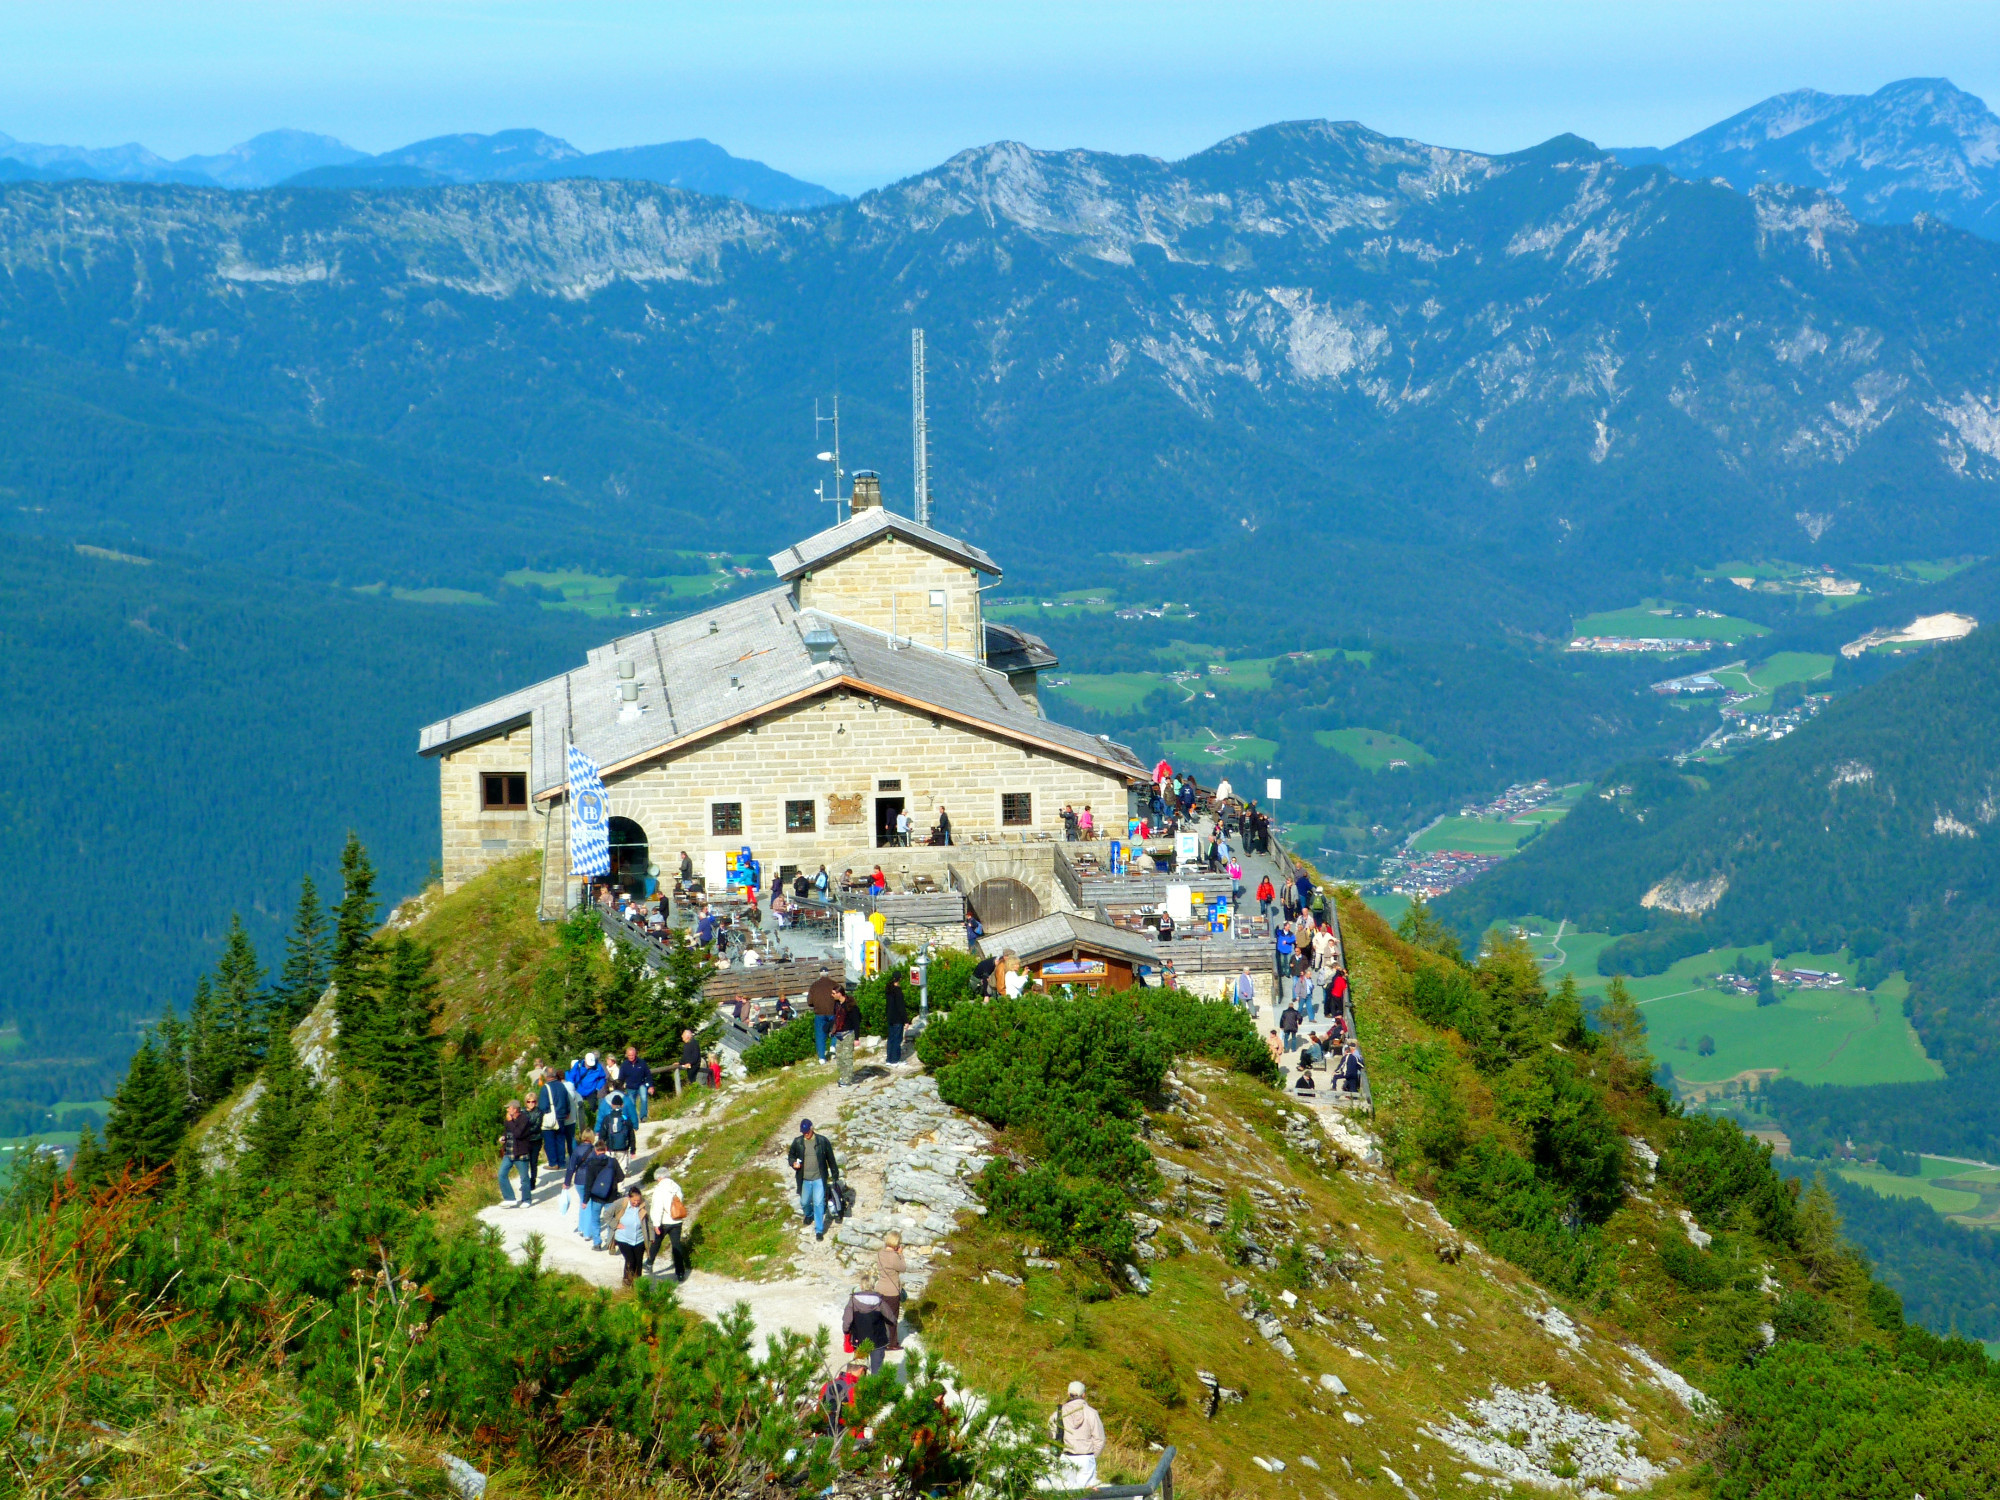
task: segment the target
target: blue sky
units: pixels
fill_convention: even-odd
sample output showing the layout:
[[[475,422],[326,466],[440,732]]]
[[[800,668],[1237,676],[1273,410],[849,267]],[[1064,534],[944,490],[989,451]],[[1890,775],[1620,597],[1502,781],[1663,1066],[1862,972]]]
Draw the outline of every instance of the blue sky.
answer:
[[[1278,0],[1201,4],[1107,0],[897,3],[550,3],[546,0],[396,0],[133,3],[15,1],[0,12],[0,130],[22,138],[100,146],[135,140],[169,156],[215,150],[280,124],[324,131],[372,152],[450,131],[536,126],[593,149],[698,135],[849,193],[931,166],[960,148],[997,139],[1179,156],[1273,119],[1331,116],[1450,146],[1510,151],[1570,129],[1607,145],[1666,144],[1773,93],[1801,86],[1864,93],[1900,76],[1941,75],[1990,100],[2000,93],[2000,2],[1792,3],[1480,3],[1468,0],[1301,4]]]

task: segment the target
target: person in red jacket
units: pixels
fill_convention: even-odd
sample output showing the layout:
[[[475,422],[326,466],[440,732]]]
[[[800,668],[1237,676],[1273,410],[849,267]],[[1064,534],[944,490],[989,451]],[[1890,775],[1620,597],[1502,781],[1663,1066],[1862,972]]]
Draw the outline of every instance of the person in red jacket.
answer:
[[[1265,920],[1269,919],[1276,892],[1273,883],[1267,873],[1261,880],[1256,890],[1256,895],[1260,908],[1260,914]]]

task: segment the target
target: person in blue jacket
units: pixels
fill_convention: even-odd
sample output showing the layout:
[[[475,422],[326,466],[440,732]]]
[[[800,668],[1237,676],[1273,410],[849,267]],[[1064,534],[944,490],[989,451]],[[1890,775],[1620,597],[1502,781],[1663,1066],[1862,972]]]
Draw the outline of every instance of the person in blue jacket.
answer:
[[[545,1157],[552,1168],[563,1168],[567,1166],[568,1154],[566,1137],[572,1125],[569,1091],[553,1067],[544,1070],[543,1081],[536,1098],[537,1119],[540,1124]]]
[[[650,1097],[655,1085],[655,1079],[648,1063],[641,1057],[635,1044],[628,1044],[622,1066],[622,1080],[630,1097],[636,1101],[636,1123],[645,1121],[649,1114]]]
[[[1275,941],[1276,945],[1276,954],[1277,976],[1280,980],[1290,977],[1293,956],[1296,949],[1296,938],[1289,927],[1280,924],[1277,929]]]
[[[599,1103],[606,1090],[608,1081],[596,1051],[585,1052],[580,1073],[573,1074],[572,1080],[589,1117],[594,1118]]]

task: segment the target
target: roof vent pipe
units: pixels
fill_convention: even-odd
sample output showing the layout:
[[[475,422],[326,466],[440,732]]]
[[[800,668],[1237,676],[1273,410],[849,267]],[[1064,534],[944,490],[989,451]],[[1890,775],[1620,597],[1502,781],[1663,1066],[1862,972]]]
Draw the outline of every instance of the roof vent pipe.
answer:
[[[636,664],[629,659],[618,662],[618,677],[623,680],[630,680],[636,677]]]
[[[850,507],[851,516],[858,516],[866,510],[881,508],[882,502],[879,471],[861,470],[854,473]]]
[[[802,639],[813,663],[818,664],[827,662],[831,659],[839,643],[836,635],[823,626],[805,633]]]
[[[639,687],[636,681],[628,680],[620,683],[620,696],[625,703],[632,703],[637,701],[639,696]]]

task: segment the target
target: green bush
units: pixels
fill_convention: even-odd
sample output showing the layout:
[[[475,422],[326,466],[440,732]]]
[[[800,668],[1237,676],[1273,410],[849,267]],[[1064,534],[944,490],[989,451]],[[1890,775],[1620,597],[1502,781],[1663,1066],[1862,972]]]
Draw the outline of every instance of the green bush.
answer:
[[[742,1059],[748,1072],[754,1075],[799,1062],[815,1056],[813,1018],[806,1014],[773,1030],[743,1052]]]
[[[1066,1178],[1047,1164],[1037,1164],[1024,1172],[1002,1159],[990,1163],[980,1178],[980,1194],[995,1222],[1034,1235],[1049,1251],[1089,1255],[1115,1266],[1129,1261],[1134,1254],[1135,1234],[1126,1197],[1110,1183],[1096,1178]]]
[[[1228,1001],[1205,999],[1184,990],[1144,989],[1140,1004],[1148,1023],[1166,1039],[1175,1055],[1200,1055],[1267,1083],[1282,1084],[1285,1076],[1258,1032],[1251,1013]]]
[[[1915,1494],[1935,1497],[2000,1495],[2000,1400],[1989,1383],[1919,1373],[1867,1348],[1832,1348],[1809,1342],[1783,1342],[1761,1358],[1733,1372],[1719,1392],[1722,1417],[1715,1436],[1714,1493],[1720,1500],[1901,1500]]]
[[[1699,1220],[1712,1225],[1732,1222],[1740,1216],[1767,1239],[1779,1245],[1792,1245],[1795,1235],[1794,1191],[1770,1168],[1771,1147],[1749,1139],[1732,1121],[1697,1113],[1680,1121],[1660,1165],[1660,1174]]]
[[[1698,1249],[1683,1239],[1671,1237],[1660,1245],[1659,1257],[1662,1267],[1669,1277],[1691,1292],[1718,1292],[1726,1283],[1726,1272],[1722,1263],[1716,1256]]]

